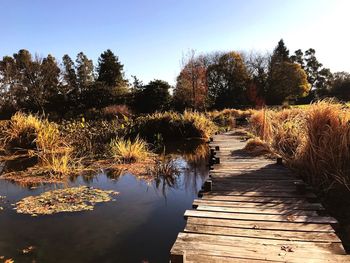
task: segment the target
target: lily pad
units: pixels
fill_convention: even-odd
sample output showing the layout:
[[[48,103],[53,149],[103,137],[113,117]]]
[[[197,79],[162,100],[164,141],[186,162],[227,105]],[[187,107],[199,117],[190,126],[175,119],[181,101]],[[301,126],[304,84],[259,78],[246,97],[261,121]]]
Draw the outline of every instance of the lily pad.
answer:
[[[31,196],[24,198],[15,204],[15,210],[19,213],[25,214],[29,214],[33,216],[42,215],[47,215],[62,212],[75,212],[80,211],[93,210],[95,204],[102,202],[107,202],[112,200],[112,195],[118,194],[118,192],[112,191],[103,190],[85,186],[78,187],[68,188],[44,192],[38,196]]]

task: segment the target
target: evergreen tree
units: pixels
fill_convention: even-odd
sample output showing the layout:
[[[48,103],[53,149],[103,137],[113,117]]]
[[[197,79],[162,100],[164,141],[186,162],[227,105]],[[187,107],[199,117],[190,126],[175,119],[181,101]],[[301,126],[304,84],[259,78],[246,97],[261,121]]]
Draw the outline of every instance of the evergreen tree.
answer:
[[[123,77],[123,65],[118,61],[118,57],[109,49],[108,49],[99,56],[98,63],[97,71],[98,73],[98,81],[103,83],[109,87],[114,87],[121,86],[125,84],[125,81]]]
[[[75,69],[74,61],[71,59],[69,55],[65,54],[63,57],[63,66],[64,70],[63,77],[66,84],[70,89],[75,89],[77,86],[77,75]]]
[[[166,81],[158,80],[154,80],[144,87],[142,91],[137,93],[135,106],[139,112],[148,113],[156,111],[168,110],[171,98],[169,91],[171,87]]]
[[[88,89],[91,84],[93,84],[94,79],[93,70],[93,64],[92,60],[89,60],[86,55],[82,52],[81,52],[77,55],[76,64],[77,80],[80,92],[81,93],[82,93]]]

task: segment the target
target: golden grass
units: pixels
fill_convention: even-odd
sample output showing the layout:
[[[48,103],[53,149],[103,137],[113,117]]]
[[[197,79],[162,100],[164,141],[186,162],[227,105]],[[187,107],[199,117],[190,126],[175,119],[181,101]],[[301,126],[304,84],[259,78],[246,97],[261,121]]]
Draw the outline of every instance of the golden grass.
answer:
[[[4,140],[5,148],[7,147],[11,152],[14,148],[18,148],[22,151],[26,151],[28,156],[38,156],[38,170],[43,171],[52,176],[59,177],[65,176],[71,174],[77,166],[77,160],[72,155],[73,148],[68,144],[65,141],[60,134],[57,124],[50,122],[49,121],[30,114],[25,114],[18,111],[11,119],[9,125],[5,128],[6,137]]]
[[[112,157],[119,161],[123,163],[131,163],[147,159],[150,155],[150,151],[149,151],[147,143],[143,140],[138,137],[136,137],[133,141],[129,139],[119,138],[112,139],[110,143],[110,150]]]
[[[257,137],[256,137],[248,140],[244,150],[248,152],[254,156],[265,156],[269,155],[269,156],[273,154],[272,150],[268,143],[264,141]]]
[[[330,100],[325,100],[310,105],[306,108],[301,109],[299,108],[285,109],[280,111],[264,109],[253,114],[250,120],[250,128],[253,133],[258,136],[266,142],[293,167],[299,170],[310,183],[327,189],[336,184],[340,184],[350,188],[350,122],[350,111],[348,107]]]

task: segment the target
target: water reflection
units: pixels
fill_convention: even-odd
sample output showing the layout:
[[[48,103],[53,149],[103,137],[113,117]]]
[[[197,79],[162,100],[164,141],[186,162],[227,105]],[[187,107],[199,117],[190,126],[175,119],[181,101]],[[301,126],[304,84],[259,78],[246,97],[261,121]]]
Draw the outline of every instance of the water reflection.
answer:
[[[185,223],[183,216],[185,210],[191,208],[193,200],[196,196],[208,174],[208,170],[206,164],[205,145],[196,144],[192,149],[168,146],[166,150],[165,165],[163,172],[147,177],[136,177],[123,171],[116,171],[108,169],[72,178],[64,184],[45,184],[23,188],[19,185],[0,179],[0,196],[6,196],[6,205],[2,205],[5,209],[0,212],[0,257],[13,258],[15,262],[101,262],[141,262],[145,260],[151,262],[168,262],[169,251],[179,231],[183,230]],[[41,216],[34,218],[27,215],[18,214],[10,206],[24,197],[63,187],[70,187],[83,185],[120,192],[116,198],[116,202],[98,204],[92,212],[63,213],[47,216]],[[35,253],[24,255],[20,253],[21,249],[35,245]],[[194,143],[186,142],[186,146]],[[176,171],[169,172],[175,167]]]

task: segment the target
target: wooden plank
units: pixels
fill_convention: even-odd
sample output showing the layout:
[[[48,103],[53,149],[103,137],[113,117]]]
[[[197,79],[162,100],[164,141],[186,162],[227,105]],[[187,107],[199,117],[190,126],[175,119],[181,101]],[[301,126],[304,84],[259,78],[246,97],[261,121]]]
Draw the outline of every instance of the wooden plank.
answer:
[[[213,191],[217,191],[221,190],[226,191],[224,190],[239,191],[255,191],[276,192],[296,192],[296,187],[294,184],[292,185],[276,186],[272,184],[267,184],[261,185],[253,183],[246,184],[244,183],[236,183],[238,184],[234,184],[234,189],[233,187],[226,184],[221,184],[217,185],[217,184],[213,185]]]
[[[185,242],[177,241],[173,247],[172,252],[183,251],[187,254],[195,252],[202,255],[218,256],[221,257],[245,259],[247,263],[252,260],[260,260],[274,262],[293,262],[297,263],[303,262],[322,263],[327,262],[342,263],[349,262],[350,258],[346,255],[338,255],[323,253],[318,252],[320,251],[312,251],[288,252],[284,251],[281,247],[267,246],[252,247],[242,246],[245,244],[239,244],[235,247],[229,246],[225,246],[214,244],[209,244],[205,242]]]
[[[204,205],[209,206],[234,207],[232,208],[257,208],[266,209],[271,208],[275,209],[296,210],[324,210],[324,207],[319,203],[305,203],[307,202],[292,204],[279,204],[269,203],[263,204],[265,203],[243,202],[237,202],[231,201],[233,202],[221,201],[211,200],[195,199],[193,203],[194,206]]]
[[[283,203],[287,204],[294,203],[306,202],[305,199],[301,198],[283,197],[261,197],[241,196],[220,195],[213,195],[209,193],[204,193],[202,199],[208,200],[229,201],[251,202],[262,203]]]
[[[280,231],[272,230],[249,229],[239,228],[233,228],[222,226],[216,226],[204,225],[192,224],[188,223],[185,228],[185,232],[210,234],[232,236],[254,238],[258,238],[280,240],[296,241],[313,242],[327,242],[325,243],[333,242],[337,242],[341,243],[341,242],[335,233],[313,232],[288,231],[278,230]]]
[[[249,259],[239,258],[235,257],[219,256],[215,256],[204,254],[199,254],[194,251],[188,251],[185,258],[185,262],[188,263],[200,262],[201,263],[234,263],[232,262],[239,263],[251,263],[249,262],[258,263],[271,263],[272,261],[265,260]]]
[[[262,197],[282,197],[287,198],[291,197],[296,198],[316,198],[316,195],[310,192],[303,194],[301,194],[295,191],[296,192],[278,192],[258,191],[233,191],[221,190],[223,191],[215,190],[217,191],[212,191],[211,190],[210,195],[220,195],[237,196],[241,196]]]
[[[184,217],[202,217],[207,218],[230,219],[240,220],[259,221],[281,222],[304,223],[310,223],[329,224],[333,223],[334,224],[338,222],[332,217],[322,216],[298,216],[292,215],[288,216],[280,215],[274,215],[254,214],[234,213],[214,212],[208,211],[186,210]]]
[[[340,259],[342,260],[349,259],[349,256],[335,252],[327,243],[328,247],[318,246],[323,243],[299,242],[290,243],[290,241],[268,240],[274,242],[274,243],[269,242],[258,244],[254,242],[255,239],[241,237],[238,241],[227,240],[223,241],[223,236],[198,234],[194,237],[189,235],[195,235],[190,233],[186,237],[181,233],[178,237],[177,241],[172,251],[181,250],[189,251],[193,250],[198,252],[198,254],[217,253],[211,255],[224,256],[230,256],[250,259],[273,260],[293,260],[298,258],[299,260],[305,257],[307,259],[332,259],[336,260]],[[285,248],[289,248],[293,250],[293,252],[287,252]],[[304,244],[310,244],[309,246]]]
[[[315,232],[324,232],[333,233],[334,229],[328,224],[317,224],[311,223],[307,224],[301,223],[297,223],[283,222],[283,224],[279,222],[272,222],[248,220],[223,219],[211,218],[191,217],[187,217],[187,222],[193,224],[198,224],[218,226],[234,227],[241,228],[250,229],[273,230],[288,230],[292,231]]]
[[[283,209],[269,208],[259,207],[261,208],[256,207],[252,208],[232,207],[211,206],[205,205],[199,205],[196,210],[207,211],[213,211],[229,213],[239,213],[256,214],[260,214],[281,215],[295,215],[312,216],[316,216],[320,215],[315,211],[295,210]]]
[[[202,233],[196,233],[180,232],[178,236],[178,240],[183,242],[187,241],[194,242],[202,241],[209,242],[214,242],[219,245],[232,246],[236,246],[240,242],[244,243],[244,246],[248,245],[252,247],[263,245],[270,245],[277,246],[288,245],[296,249],[311,250],[316,250],[323,253],[333,253],[342,255],[346,254],[341,243],[339,242],[324,242],[318,243],[298,241],[286,240],[279,240],[259,238],[260,237],[253,238],[243,237],[224,235],[214,235]]]
[[[242,186],[248,186],[253,187],[251,186],[259,187],[263,186],[286,187],[293,187],[296,189],[294,182],[284,181],[274,181],[274,182],[266,180],[255,181],[253,180],[237,180],[233,182],[229,180],[220,180],[214,177],[213,176],[212,180],[216,185],[217,187],[222,186],[229,186],[233,187],[232,189],[233,191],[235,186],[239,187]]]

